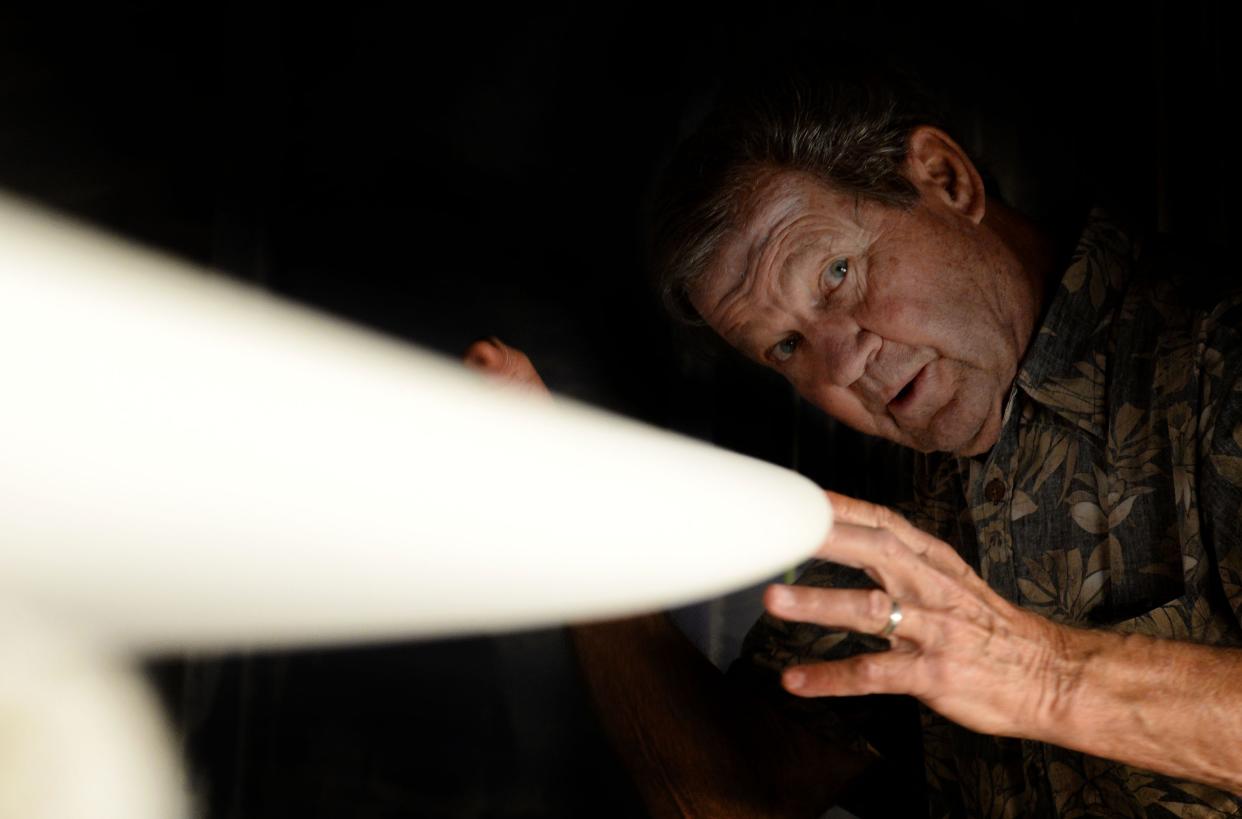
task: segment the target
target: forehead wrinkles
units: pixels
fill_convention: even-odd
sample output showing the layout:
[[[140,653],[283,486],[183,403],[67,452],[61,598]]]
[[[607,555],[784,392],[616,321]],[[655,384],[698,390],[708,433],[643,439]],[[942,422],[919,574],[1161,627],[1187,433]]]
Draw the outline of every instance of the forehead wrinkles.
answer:
[[[753,244],[748,251],[745,277],[767,278],[779,283],[797,272],[798,262],[819,252],[837,252],[841,241],[853,244],[859,243],[862,226],[858,216],[858,205],[855,201],[849,215],[835,212],[826,201],[816,202],[816,197],[801,193],[794,196],[760,242]]]
[[[780,317],[774,304],[755,304],[752,317],[745,308],[759,296],[799,269],[798,263],[803,256],[855,235],[861,227],[858,199],[840,200],[817,181],[799,173],[781,173],[761,177],[751,189],[745,204],[739,211],[737,227],[717,258],[716,271],[700,285],[699,296],[711,300],[701,314],[719,333],[736,346],[741,332],[748,332],[765,318],[771,321]],[[782,258],[777,254],[798,236],[807,239]],[[780,268],[771,276],[774,258],[779,260]]]
[[[787,286],[787,281],[794,270],[794,262],[812,249],[812,242],[803,241],[806,226],[815,218],[804,210],[790,208],[762,238],[749,247],[744,272],[735,286],[720,299],[714,311],[722,335],[735,346],[745,351],[753,334],[766,329],[764,324],[774,324],[788,318],[795,310],[786,304],[796,297]]]
[[[768,208],[772,207],[779,198],[772,196],[770,181],[767,189],[752,193],[751,204],[742,210],[737,227],[733,230],[716,259],[716,272],[707,279],[707,286],[700,292],[710,297],[712,290],[723,290],[707,310],[719,320],[722,313],[729,311],[739,299],[749,295],[756,285],[755,271],[782,222],[795,212],[803,196],[794,196],[769,220],[771,224],[767,228],[760,220]],[[710,284],[713,279],[719,283],[714,287]]]

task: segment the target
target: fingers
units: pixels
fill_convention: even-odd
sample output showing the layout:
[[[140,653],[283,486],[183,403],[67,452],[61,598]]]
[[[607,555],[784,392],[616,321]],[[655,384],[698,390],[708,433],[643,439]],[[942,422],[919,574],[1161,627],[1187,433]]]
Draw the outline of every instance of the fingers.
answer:
[[[812,588],[774,584],[765,591],[764,600],[767,611],[780,618],[847,630],[858,633],[878,635],[888,626],[893,609],[893,597],[883,590],[839,589]],[[916,645],[923,644],[929,636],[924,633],[928,622],[917,605],[906,602],[900,608],[902,618],[891,636]]]
[[[833,507],[836,520],[855,525],[888,530],[903,540],[916,553],[923,554],[938,547],[947,547],[943,542],[912,525],[901,515],[886,507],[828,491],[826,493]],[[955,558],[956,553],[949,549]]]
[[[490,339],[485,339],[474,342],[468,347],[463,356],[463,361],[467,366],[480,371],[498,373],[503,371],[506,358],[505,346],[500,342]]]
[[[912,550],[896,535],[889,530],[838,522],[816,553],[817,557],[850,567],[864,570],[876,582],[893,595],[903,598],[913,589],[919,588],[929,581],[938,583],[944,576]]]
[[[964,579],[970,578],[969,582],[974,585],[976,580],[982,583],[973,570],[952,547],[935,537],[915,527],[901,515],[888,508],[829,491],[825,493],[833,507],[835,522],[885,530],[894,535],[914,553],[925,558],[937,568],[949,575]]]
[[[890,530],[907,540],[913,547],[923,541],[934,538],[913,526],[901,515],[886,507],[829,491],[825,492],[833,507],[837,520],[857,525]]]
[[[963,597],[978,596],[990,597],[995,594],[979,576],[955,554],[952,562],[917,553],[895,534],[889,530],[838,522],[816,552],[817,557],[862,570],[883,589],[904,603],[908,601],[926,604],[949,605]],[[939,543],[944,550],[953,551],[947,544]]]
[[[848,659],[795,666],[785,670],[782,675],[782,685],[789,693],[805,697],[832,696],[856,696],[870,694],[919,694],[918,677],[918,665],[920,658],[918,654],[889,651],[859,655]]]
[[[494,337],[474,342],[467,349],[463,357],[463,363],[470,368],[478,370],[505,382],[525,387],[538,392],[547,392],[547,388],[527,356],[519,350],[507,345]]]

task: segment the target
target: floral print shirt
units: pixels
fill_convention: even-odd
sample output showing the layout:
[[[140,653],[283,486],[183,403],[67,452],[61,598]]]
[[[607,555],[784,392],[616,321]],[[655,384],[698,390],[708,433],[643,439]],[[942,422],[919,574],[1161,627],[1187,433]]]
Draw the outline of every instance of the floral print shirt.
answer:
[[[1187,263],[1160,249],[1143,250],[1101,213],[1093,213],[1011,390],[1001,437],[988,454],[967,458],[938,454],[916,458],[915,501],[907,512],[916,524],[953,545],[992,587],[1011,601],[1058,622],[1224,646],[1242,645],[1242,287],[1216,284],[1230,270],[1207,263]],[[1242,800],[1215,788],[1170,778],[1039,742],[977,735],[919,706],[930,817],[1198,817],[1242,815]],[[764,617],[750,633],[734,674],[775,684],[774,672],[787,665],[883,648],[875,639]],[[867,739],[868,715],[876,698],[783,700],[831,737],[876,752]],[[813,585],[865,585],[859,574],[827,563],[812,563],[798,582]]]

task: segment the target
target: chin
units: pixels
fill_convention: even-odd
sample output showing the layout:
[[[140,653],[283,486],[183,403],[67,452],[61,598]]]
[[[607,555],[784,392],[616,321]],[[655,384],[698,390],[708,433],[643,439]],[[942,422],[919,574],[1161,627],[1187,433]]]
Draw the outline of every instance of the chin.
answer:
[[[999,413],[984,413],[982,417],[954,418],[925,432],[912,446],[923,452],[944,452],[960,457],[970,457],[986,453],[994,446],[999,438],[1000,428]]]
[[[989,451],[999,439],[1000,427],[999,417],[989,415],[975,430],[973,434],[969,436],[957,446],[945,450],[961,457],[969,457],[983,454]]]

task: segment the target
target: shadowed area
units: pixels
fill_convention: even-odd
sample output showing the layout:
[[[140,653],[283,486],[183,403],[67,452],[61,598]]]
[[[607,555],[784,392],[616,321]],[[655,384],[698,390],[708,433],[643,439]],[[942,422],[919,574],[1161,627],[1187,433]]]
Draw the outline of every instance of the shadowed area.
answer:
[[[551,389],[800,470],[827,487],[885,502],[899,499],[907,482],[902,454],[839,428],[797,399],[777,377],[728,357],[700,355],[661,314],[642,274],[641,224],[653,178],[675,139],[692,128],[720,78],[799,48],[832,58],[897,57],[954,104],[959,134],[1013,204],[1044,220],[1076,219],[1090,201],[1119,202],[1141,228],[1174,231],[1191,241],[1224,235],[1238,220],[1238,167],[1219,145],[1232,143],[1226,124],[1238,69],[1239,10],[1224,4],[968,3],[948,11],[919,4],[792,3],[734,18],[708,3],[650,10],[618,4],[533,10],[386,4],[325,8],[243,3],[119,3],[0,15],[0,186],[133,238],[454,357],[480,338],[496,336],[527,353]],[[643,810],[595,724],[561,629],[505,636],[334,650],[167,659],[151,666],[190,761],[195,795],[209,817],[640,817]],[[728,663],[759,604],[754,590],[679,613],[679,623],[716,663]]]

